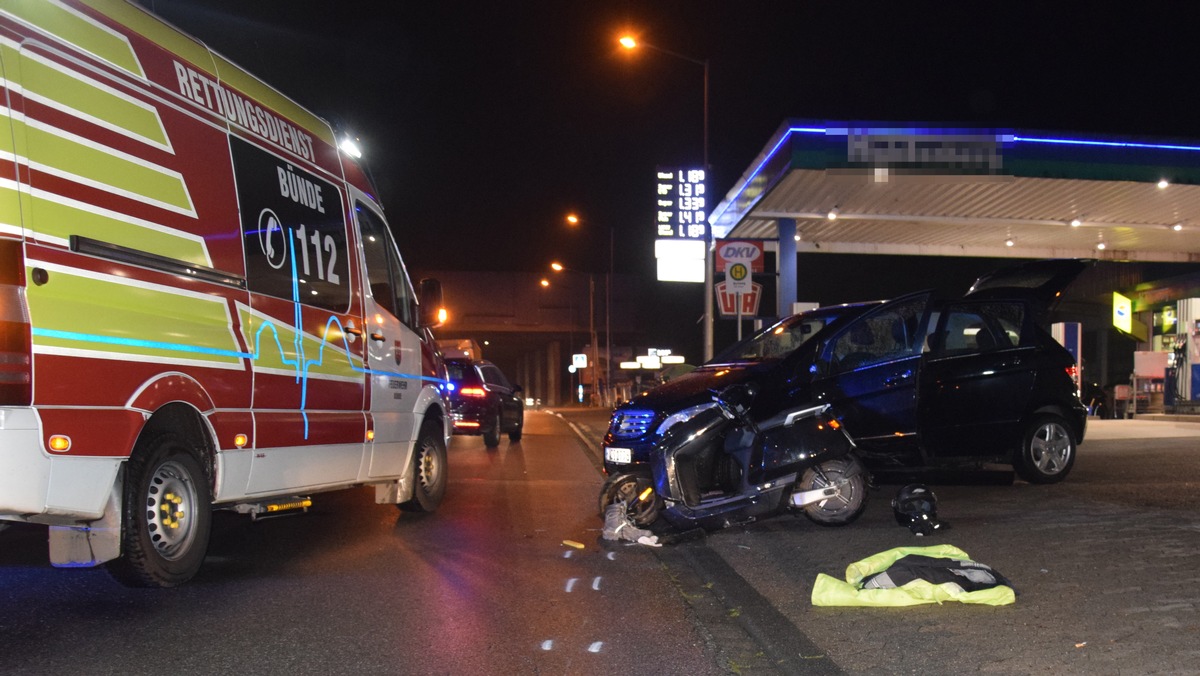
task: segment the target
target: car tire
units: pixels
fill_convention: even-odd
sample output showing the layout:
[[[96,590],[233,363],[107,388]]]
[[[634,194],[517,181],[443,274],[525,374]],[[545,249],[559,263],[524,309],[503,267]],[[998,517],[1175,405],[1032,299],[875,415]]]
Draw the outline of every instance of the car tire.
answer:
[[[856,520],[865,510],[868,500],[866,473],[858,460],[852,457],[843,457],[825,461],[818,466],[807,468],[796,487],[800,491],[814,490],[842,482],[839,496],[803,507],[802,511],[807,518],[818,525],[831,527],[844,526]]]
[[[175,587],[191,579],[201,567],[208,546],[212,517],[212,495],[207,476],[201,463],[180,435],[166,431],[140,443],[126,464],[122,504],[121,557],[109,562],[106,567],[111,575],[122,584],[132,587]]]
[[[447,451],[440,423],[429,421],[423,424],[414,450],[413,465],[413,498],[396,506],[404,511],[415,512],[434,512],[440,505],[446,492],[448,467]]]
[[[625,501],[627,515],[634,525],[644,529],[658,519],[662,508],[661,498],[655,492],[648,500],[638,501],[638,496],[647,488],[652,486],[649,478],[633,474],[621,474],[609,478],[602,487],[599,496],[599,512],[603,519],[609,506],[620,501]]]
[[[508,433],[509,440],[514,443],[520,441],[523,435],[523,426],[524,420],[523,411],[518,412],[518,419],[515,428]]]
[[[1046,413],[1034,416],[1026,426],[1022,439],[1022,444],[1014,461],[1014,468],[1019,476],[1027,482],[1037,484],[1048,484],[1060,482],[1069,474],[1075,461],[1076,449],[1074,438],[1067,421],[1059,415]]]
[[[482,435],[486,447],[493,448],[498,447],[500,443],[501,425],[501,416],[498,411],[494,417],[492,423],[489,428],[484,430]]]

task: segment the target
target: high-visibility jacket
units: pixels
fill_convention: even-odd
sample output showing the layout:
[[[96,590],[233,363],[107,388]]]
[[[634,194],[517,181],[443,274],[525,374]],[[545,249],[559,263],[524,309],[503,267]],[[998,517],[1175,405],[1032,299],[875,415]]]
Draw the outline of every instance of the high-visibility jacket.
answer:
[[[812,603],[816,606],[860,606],[895,607],[950,601],[975,604],[1002,605],[1015,603],[1015,591],[1007,579],[989,567],[972,561],[965,552],[950,544],[926,547],[901,547],[878,553],[848,566],[844,582],[825,574],[819,574],[812,591]],[[946,560],[944,565],[938,565],[938,559]]]

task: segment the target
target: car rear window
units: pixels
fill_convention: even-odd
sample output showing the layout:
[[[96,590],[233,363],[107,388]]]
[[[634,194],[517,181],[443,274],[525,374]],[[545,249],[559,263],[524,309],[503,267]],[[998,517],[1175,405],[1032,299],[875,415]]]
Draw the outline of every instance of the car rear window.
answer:
[[[473,366],[468,363],[447,361],[446,364],[448,378],[453,382],[473,381],[478,380],[475,374]]]

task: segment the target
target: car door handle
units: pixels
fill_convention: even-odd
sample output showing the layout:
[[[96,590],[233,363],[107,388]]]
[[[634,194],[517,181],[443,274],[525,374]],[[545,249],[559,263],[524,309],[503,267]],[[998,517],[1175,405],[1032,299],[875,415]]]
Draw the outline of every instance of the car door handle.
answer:
[[[885,378],[883,382],[887,386],[894,386],[902,383],[912,378],[913,374],[913,370],[906,370],[906,371],[897,375]]]
[[[370,335],[371,340],[378,342],[385,342],[386,338],[383,333],[376,332],[372,332]]]
[[[362,329],[360,329],[352,325],[346,325],[343,329],[345,333],[358,337],[362,337],[363,333]]]

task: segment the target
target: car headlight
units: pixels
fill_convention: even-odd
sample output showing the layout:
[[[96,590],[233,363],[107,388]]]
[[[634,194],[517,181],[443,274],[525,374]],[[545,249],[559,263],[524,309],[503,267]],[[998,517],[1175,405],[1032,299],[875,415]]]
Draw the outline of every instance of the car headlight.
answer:
[[[683,410],[675,413],[666,418],[663,422],[656,430],[656,435],[662,435],[673,426],[691,419],[706,410],[717,407],[716,402],[707,402]]]

